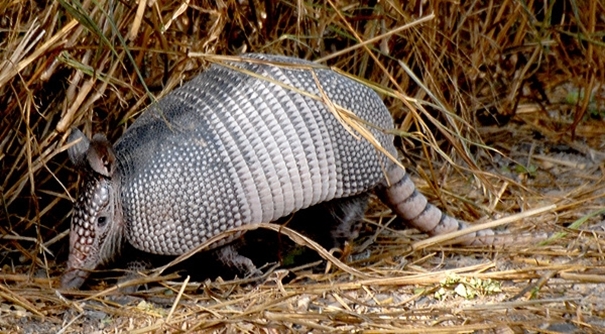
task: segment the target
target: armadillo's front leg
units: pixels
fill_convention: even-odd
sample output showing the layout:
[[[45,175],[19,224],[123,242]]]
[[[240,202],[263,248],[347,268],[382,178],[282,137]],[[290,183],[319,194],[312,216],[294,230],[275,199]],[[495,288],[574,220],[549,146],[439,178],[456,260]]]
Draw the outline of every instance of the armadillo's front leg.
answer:
[[[444,234],[458,230],[462,230],[470,225],[449,216],[427,201],[426,197],[417,190],[408,173],[403,169],[394,165],[387,170],[387,177],[390,185],[384,185],[379,187],[377,192],[383,202],[387,204],[396,214],[407,222],[413,227],[432,236]],[[495,244],[494,231],[488,229],[471,233],[455,240],[461,244],[470,245]]]
[[[126,271],[124,275],[117,279],[117,283],[119,287],[120,285],[119,291],[124,294],[133,294],[137,292],[140,288],[140,284],[131,285],[125,286],[121,286],[127,282],[135,279],[139,279],[144,277],[139,273],[146,270],[152,268],[152,264],[148,261],[141,259],[137,259],[128,262],[126,267]]]
[[[263,274],[254,264],[251,259],[242,255],[238,253],[236,246],[232,243],[221,247],[215,250],[215,253],[217,257],[222,263],[231,268],[235,268],[242,273],[246,273],[249,276]]]

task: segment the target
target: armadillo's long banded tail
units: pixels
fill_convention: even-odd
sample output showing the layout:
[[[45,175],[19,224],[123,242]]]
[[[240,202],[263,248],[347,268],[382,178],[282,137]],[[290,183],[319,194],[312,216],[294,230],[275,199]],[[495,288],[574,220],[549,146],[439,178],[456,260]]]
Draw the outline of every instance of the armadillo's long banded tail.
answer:
[[[387,171],[387,178],[390,182],[379,188],[378,194],[383,202],[389,206],[397,215],[403,219],[413,227],[432,236],[437,235],[441,235],[468,227],[468,224],[460,221],[444,213],[439,209],[427,201],[427,198],[417,190],[408,173],[403,169],[393,164]],[[500,237],[496,237],[494,231],[488,229],[472,233],[456,239],[457,243],[468,245],[486,245],[498,244],[502,242]]]

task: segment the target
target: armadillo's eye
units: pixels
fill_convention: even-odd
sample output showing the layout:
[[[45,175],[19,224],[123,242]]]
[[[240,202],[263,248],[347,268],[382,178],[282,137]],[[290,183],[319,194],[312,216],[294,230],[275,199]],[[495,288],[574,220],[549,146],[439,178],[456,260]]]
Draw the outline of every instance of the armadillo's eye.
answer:
[[[103,227],[107,222],[107,218],[103,216],[102,216],[97,219],[97,224],[99,227]]]

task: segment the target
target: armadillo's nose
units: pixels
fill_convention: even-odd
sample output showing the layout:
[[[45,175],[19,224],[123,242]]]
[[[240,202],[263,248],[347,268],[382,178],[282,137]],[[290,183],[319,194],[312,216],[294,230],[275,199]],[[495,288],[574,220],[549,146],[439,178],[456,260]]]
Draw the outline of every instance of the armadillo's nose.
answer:
[[[85,261],[86,257],[75,249],[72,249],[67,262],[67,268],[63,274],[61,278],[61,289],[76,289],[80,287],[84,282],[90,274],[90,271],[85,269],[87,267],[83,265]]]

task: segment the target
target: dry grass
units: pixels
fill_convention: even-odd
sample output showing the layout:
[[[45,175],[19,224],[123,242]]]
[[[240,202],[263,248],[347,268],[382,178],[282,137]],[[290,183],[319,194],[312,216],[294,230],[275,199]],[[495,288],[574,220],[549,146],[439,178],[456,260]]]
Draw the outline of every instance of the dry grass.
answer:
[[[372,333],[411,332],[599,332],[604,330],[603,211],[605,80],[605,9],[602,2],[586,0],[554,1],[365,1],[290,2],[282,1],[120,1],[0,1],[0,125],[0,226],[2,266],[0,289],[0,331],[5,332],[203,332],[364,331]],[[308,266],[271,272],[254,281],[213,279],[200,283],[171,281],[175,276],[146,277],[152,288],[138,294],[146,299],[120,299],[113,288],[81,292],[57,292],[58,279],[66,257],[69,215],[77,178],[64,153],[66,130],[75,125],[89,133],[102,131],[115,141],[145,106],[203,69],[210,54],[235,54],[246,51],[285,54],[314,60],[359,77],[380,92],[396,121],[406,162],[422,190],[453,215],[469,221],[507,216],[556,204],[556,208],[509,224],[511,233],[562,232],[544,245],[512,245],[504,249],[448,247],[424,240],[413,231],[397,231],[385,226],[391,217],[378,203],[368,212],[366,238],[359,241],[343,263],[308,240],[291,235],[302,244],[316,248],[329,265],[322,274]],[[453,293],[454,283],[445,287],[446,299],[434,299],[440,282],[455,273],[464,280],[491,279],[502,291],[466,299]]]

